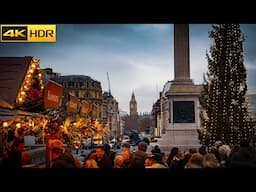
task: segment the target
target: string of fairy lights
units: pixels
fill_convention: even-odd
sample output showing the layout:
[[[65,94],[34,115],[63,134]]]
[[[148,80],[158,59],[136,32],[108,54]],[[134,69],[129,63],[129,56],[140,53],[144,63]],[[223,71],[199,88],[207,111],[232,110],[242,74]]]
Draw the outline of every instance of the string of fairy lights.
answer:
[[[42,74],[40,70],[40,60],[35,58],[32,58],[27,71],[25,75],[25,77],[19,90],[18,95],[16,99],[16,103],[19,104],[23,104],[25,101],[27,97],[29,91],[33,83],[33,79],[36,78],[39,80],[40,87],[41,91],[42,91],[44,87],[43,84]]]
[[[250,114],[248,110],[248,99],[246,95],[247,89],[246,69],[243,63],[244,61],[243,54],[244,56],[242,45],[244,38],[241,32],[239,24],[215,24],[209,36],[213,39],[213,43],[210,49],[210,57],[207,53],[208,65],[208,71],[207,90],[206,92],[208,95],[203,102],[206,102],[205,114],[202,121],[203,125],[202,138],[202,143],[212,145],[218,140],[224,141],[230,144],[234,144],[239,143],[241,139],[247,139],[254,134],[254,129],[252,126]]]
[[[21,116],[15,115],[11,120],[1,121],[0,128],[0,134],[4,135],[8,135],[8,131],[15,131],[15,137],[19,137],[18,131],[22,130],[22,136],[30,135],[34,135],[38,143],[44,143],[44,141],[46,134],[54,134],[63,133],[67,135],[72,139],[74,138],[95,137],[99,138],[104,136],[108,137],[110,133],[109,127],[104,123],[98,120],[97,118],[94,120],[88,117],[78,117],[71,119],[71,117],[66,115],[64,119],[60,118],[56,118],[61,116],[61,111],[57,111],[51,114],[52,110],[50,110],[49,114],[45,115],[41,114],[30,114],[30,116]],[[36,89],[39,89],[40,92],[43,92],[44,87],[43,82],[43,77],[42,73],[40,69],[40,59],[32,58],[28,66],[26,73],[22,82],[16,98],[16,103],[19,105],[26,103],[29,95],[34,84],[36,84]]]

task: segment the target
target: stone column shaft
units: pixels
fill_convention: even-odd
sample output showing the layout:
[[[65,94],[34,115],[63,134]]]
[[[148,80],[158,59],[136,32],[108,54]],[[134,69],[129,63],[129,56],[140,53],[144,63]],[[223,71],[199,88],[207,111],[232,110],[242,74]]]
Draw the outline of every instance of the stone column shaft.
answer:
[[[190,71],[189,52],[189,24],[174,24],[174,81],[191,81],[190,78]]]

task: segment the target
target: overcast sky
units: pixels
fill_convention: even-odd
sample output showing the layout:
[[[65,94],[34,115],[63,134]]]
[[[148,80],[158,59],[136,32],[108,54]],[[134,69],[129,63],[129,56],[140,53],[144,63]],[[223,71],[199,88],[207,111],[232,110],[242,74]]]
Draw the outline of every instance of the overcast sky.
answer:
[[[133,90],[137,101],[138,112],[150,112],[152,108],[152,104],[158,99],[159,93],[163,88],[164,84],[169,80],[173,80],[174,74],[173,37],[173,24],[91,24],[73,25],[63,24],[57,26],[57,43],[0,43],[0,56],[33,56],[41,60],[41,68],[52,68],[54,72],[60,73],[63,75],[86,75],[101,82],[103,91],[108,91],[107,72],[109,73],[110,85],[112,95],[116,98],[119,103],[120,110],[129,112],[129,104]],[[212,28],[210,24],[190,24],[190,77],[196,83],[202,83],[203,75],[207,70],[206,50],[209,50],[212,40],[209,36],[209,32]],[[242,24],[241,28],[246,38],[244,45],[245,64],[248,74],[249,93],[256,93],[256,24]]]

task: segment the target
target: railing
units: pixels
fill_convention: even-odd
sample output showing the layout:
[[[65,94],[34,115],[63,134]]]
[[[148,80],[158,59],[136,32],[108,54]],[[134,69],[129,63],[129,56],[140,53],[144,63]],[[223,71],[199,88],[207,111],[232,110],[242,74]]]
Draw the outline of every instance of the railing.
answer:
[[[26,151],[29,152],[31,155],[32,163],[36,165],[41,165],[45,163],[46,161],[46,147],[44,146],[39,147],[35,148],[31,147],[34,148]]]

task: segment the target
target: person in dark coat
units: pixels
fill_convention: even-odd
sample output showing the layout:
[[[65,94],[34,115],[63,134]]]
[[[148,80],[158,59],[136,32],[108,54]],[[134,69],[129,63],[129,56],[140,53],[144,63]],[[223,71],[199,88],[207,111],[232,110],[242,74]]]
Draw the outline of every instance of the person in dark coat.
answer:
[[[109,158],[112,164],[112,168],[114,165],[114,161],[116,153],[115,151],[111,150],[111,148],[109,144],[104,144],[103,147],[104,145],[104,149],[105,153]]]
[[[245,139],[240,141],[240,147],[238,151],[239,152],[236,152],[232,155],[229,166],[231,168],[256,168],[256,153],[255,149],[251,146],[249,145],[249,141]]]
[[[146,152],[147,148],[147,143],[143,142],[140,142],[138,145],[138,150],[134,152],[131,160],[131,166],[129,167],[134,168],[145,168],[145,160],[146,160],[148,156]]]
[[[97,155],[96,161],[100,169],[101,168],[112,168],[112,163],[109,157],[105,152],[104,145],[100,145],[96,147],[96,157]]]
[[[179,153],[179,148],[177,147],[173,147],[171,150],[167,160],[168,167],[171,168],[175,167],[176,163],[176,162],[178,159],[177,157]]]
[[[24,150],[24,140],[23,140],[16,138],[13,141],[13,143],[7,151],[7,156],[5,160],[4,158],[3,166],[9,168],[22,168],[21,160],[22,158],[22,153]]]
[[[73,156],[68,150],[65,150],[65,148],[63,144],[60,140],[56,139],[57,140],[52,141],[50,145],[51,152],[52,156],[52,168],[75,168],[75,164]]]

